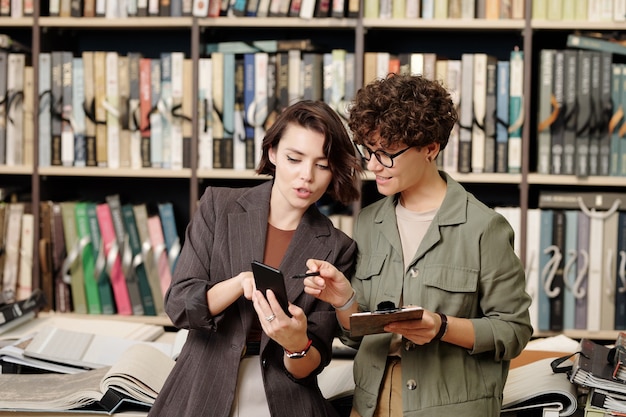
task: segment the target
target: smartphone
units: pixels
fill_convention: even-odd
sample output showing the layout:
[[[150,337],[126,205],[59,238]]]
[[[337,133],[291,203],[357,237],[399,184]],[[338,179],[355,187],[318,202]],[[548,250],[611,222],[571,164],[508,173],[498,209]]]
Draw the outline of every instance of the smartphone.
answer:
[[[284,312],[291,317],[291,315],[288,310],[288,299],[283,275],[281,271],[268,265],[262,263],[258,261],[253,261],[251,264],[254,277],[257,289],[261,291],[265,296],[266,290],[271,289],[275,295]]]

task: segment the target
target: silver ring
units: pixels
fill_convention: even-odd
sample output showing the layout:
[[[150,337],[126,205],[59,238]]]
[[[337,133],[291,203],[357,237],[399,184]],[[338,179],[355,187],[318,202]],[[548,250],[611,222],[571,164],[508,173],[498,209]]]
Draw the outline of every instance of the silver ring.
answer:
[[[273,321],[276,317],[276,315],[274,314],[271,315],[266,317],[265,319],[269,322]]]

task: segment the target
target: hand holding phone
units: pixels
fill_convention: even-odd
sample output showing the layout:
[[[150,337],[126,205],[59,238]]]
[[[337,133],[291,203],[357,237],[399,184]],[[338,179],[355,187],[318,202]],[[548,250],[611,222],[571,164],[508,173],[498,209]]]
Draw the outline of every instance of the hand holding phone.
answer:
[[[281,271],[270,266],[254,260],[251,264],[256,286],[258,290],[259,290],[265,295],[268,289],[272,290],[283,310],[287,315],[291,317],[291,315],[288,310],[288,299],[283,275]]]

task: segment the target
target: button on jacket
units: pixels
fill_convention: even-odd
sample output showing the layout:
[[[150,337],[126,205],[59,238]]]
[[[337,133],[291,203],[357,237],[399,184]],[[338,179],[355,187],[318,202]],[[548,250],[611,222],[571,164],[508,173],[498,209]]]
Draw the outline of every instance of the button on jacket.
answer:
[[[251,269],[251,260],[263,260],[268,217],[271,180],[258,186],[247,189],[207,188],[186,233],[186,237],[165,302],[166,311],[176,328],[190,328],[187,341],[171,373],[150,412],[150,416],[195,417],[228,417],[235,395],[238,369],[247,334],[257,316],[251,302],[242,296],[222,313],[214,317],[209,314],[206,293],[215,284]],[[336,416],[334,409],[323,397],[317,385],[316,376],[331,359],[331,343],[337,332],[337,323],[334,311],[330,305],[304,293],[302,280],[288,279],[286,285],[289,300],[303,309],[308,319],[308,335],[321,355],[321,366],[307,378],[296,380],[284,369],[282,347],[262,334],[259,359],[262,365],[263,381],[259,381],[259,389],[265,390],[272,417],[312,416],[317,417]],[[350,275],[356,246],[345,234],[333,228],[332,223],[312,205],[304,215],[291,241],[280,267],[286,277],[305,272],[308,258],[325,259]]]
[[[531,300],[525,290],[525,277],[522,265],[513,248],[513,231],[504,218],[480,202],[446,174],[440,172],[447,183],[447,191],[443,202],[409,266],[405,269],[395,213],[397,197],[387,197],[363,209],[357,219],[354,237],[358,246],[357,270],[352,280],[362,310],[371,311],[382,301],[393,301],[397,306],[402,297],[403,305],[416,305],[452,316],[471,319],[475,330],[474,347],[471,351],[442,341],[419,345],[404,342],[402,352],[403,408],[405,417],[432,416],[466,416],[487,417],[500,415],[503,388],[509,367],[509,361],[522,351],[532,334],[528,310]],[[363,337],[356,357],[354,370],[356,385],[354,405],[363,417],[371,417],[376,406],[379,388],[382,382],[391,333]],[[351,340],[344,333],[344,341],[355,348],[360,340]]]

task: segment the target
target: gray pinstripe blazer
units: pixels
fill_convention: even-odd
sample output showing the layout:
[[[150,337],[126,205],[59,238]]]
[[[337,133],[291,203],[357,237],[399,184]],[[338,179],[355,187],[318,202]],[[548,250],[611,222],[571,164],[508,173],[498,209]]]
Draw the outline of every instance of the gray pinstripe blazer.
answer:
[[[242,297],[222,313],[214,317],[209,314],[206,298],[206,291],[218,282],[233,277],[242,271],[251,269],[251,260],[263,260],[272,180],[252,188],[207,188],[196,212],[186,231],[185,240],[170,287],[165,297],[165,309],[176,327],[190,329],[187,341],[175,366],[150,412],[150,416],[228,417],[234,397],[240,358],[246,342],[246,336],[256,316],[252,303]],[[302,280],[286,279],[289,300],[303,309],[308,318],[308,333],[323,359],[319,369],[307,378],[296,380],[284,369],[282,348],[263,333],[259,359],[262,365],[265,389],[272,417],[336,416],[332,406],[322,397],[315,377],[331,359],[331,342],[337,331],[337,322],[332,306],[304,293]],[[355,243],[343,233],[334,228],[328,219],[313,206],[306,212],[292,239],[280,267],[286,278],[306,270],[305,262],[309,258],[323,259],[333,263],[349,277],[356,249]]]

